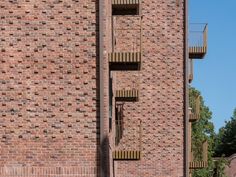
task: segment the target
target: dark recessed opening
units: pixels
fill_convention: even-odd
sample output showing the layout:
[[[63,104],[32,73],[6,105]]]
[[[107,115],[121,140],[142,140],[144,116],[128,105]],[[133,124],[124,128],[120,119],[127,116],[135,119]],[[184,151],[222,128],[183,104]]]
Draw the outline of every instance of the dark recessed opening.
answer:
[[[128,71],[126,70],[133,71],[140,70],[140,64],[139,62],[135,63],[130,63],[126,62],[128,63],[124,63],[120,62],[122,63],[116,62],[118,63],[110,63],[109,68],[110,70],[117,71]]]
[[[131,5],[113,5],[112,8],[112,15],[139,15],[139,5],[137,4],[133,4]]]

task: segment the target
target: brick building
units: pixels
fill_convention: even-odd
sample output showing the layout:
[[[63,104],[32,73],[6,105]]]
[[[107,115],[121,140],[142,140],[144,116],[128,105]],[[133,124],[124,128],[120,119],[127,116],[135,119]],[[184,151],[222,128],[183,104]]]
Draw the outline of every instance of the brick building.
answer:
[[[226,167],[225,172],[225,173],[227,176],[228,177],[236,177],[236,154],[234,154],[229,157],[227,159],[229,163]]]
[[[192,79],[192,59],[203,58],[206,52],[206,28],[194,35],[193,40],[188,40],[187,0],[48,0],[2,0],[0,4],[0,107],[0,176],[7,177],[98,177],[152,177],[156,176],[171,177],[177,177],[188,176],[193,169],[206,167],[205,161],[195,163],[191,158],[191,145],[190,141],[191,129],[191,122],[198,119],[198,107],[196,101],[189,112],[188,87],[189,83]]]

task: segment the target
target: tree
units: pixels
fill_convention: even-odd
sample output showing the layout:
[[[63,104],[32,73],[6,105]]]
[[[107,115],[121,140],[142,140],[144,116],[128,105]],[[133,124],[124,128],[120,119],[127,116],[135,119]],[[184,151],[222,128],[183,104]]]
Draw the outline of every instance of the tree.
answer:
[[[236,153],[236,108],[233,113],[233,115],[229,121],[226,121],[226,125],[221,128],[220,128],[219,132],[216,137],[216,143],[214,156],[221,157],[221,156],[225,156],[227,157],[235,153]]]
[[[213,177],[227,177],[225,173],[225,168],[229,163],[227,159],[223,157],[218,158],[216,159],[214,164],[215,166],[214,170]]]
[[[208,142],[208,166],[206,169],[202,169],[194,170],[193,175],[193,177],[203,177],[212,176],[213,172],[214,166],[212,158],[213,153],[214,141],[215,138],[214,127],[213,123],[211,121],[212,113],[209,109],[204,103],[203,97],[202,97],[200,92],[196,89],[192,87],[191,87],[189,91],[189,94],[190,98],[196,96],[196,95],[200,95],[200,119],[192,124],[192,150],[194,154],[194,160],[199,161],[201,161],[202,157],[202,145],[203,141],[207,140]]]

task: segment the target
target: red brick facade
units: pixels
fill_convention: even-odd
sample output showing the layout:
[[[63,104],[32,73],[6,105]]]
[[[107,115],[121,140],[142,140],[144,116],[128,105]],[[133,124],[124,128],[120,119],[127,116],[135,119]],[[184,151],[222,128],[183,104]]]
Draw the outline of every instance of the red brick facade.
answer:
[[[236,154],[233,154],[232,156],[228,158],[229,164],[230,165],[226,166],[225,172],[227,176],[228,177],[236,177]]]
[[[114,49],[115,52],[140,52],[140,37],[141,39],[141,50],[142,54],[141,65],[141,69],[137,71],[112,71],[114,80],[113,95],[115,90],[119,90],[124,89],[129,90],[135,89],[139,90],[139,97],[137,102],[123,102],[123,123],[124,129],[123,136],[118,146],[113,146],[117,150],[140,150],[142,155],[140,160],[132,161],[115,161],[114,164],[115,177],[121,177],[125,176],[132,177],[140,176],[145,177],[161,176],[170,177],[179,177],[184,176],[184,110],[184,2],[171,0],[167,1],[151,1],[147,0],[142,2],[140,16],[115,16],[113,21],[114,27],[116,43]],[[140,131],[140,120],[141,122],[141,134]]]
[[[50,174],[56,176],[65,176],[69,175],[80,176],[97,176],[98,156],[98,147],[99,139],[98,134],[99,128],[98,123],[97,64],[97,53],[96,49],[97,43],[97,6],[98,2],[87,0],[5,0],[0,2],[0,64],[0,78],[1,83],[0,90],[0,105],[1,109],[0,130],[0,176],[31,176],[44,177]]]
[[[184,177],[184,152],[185,70],[184,0],[145,0],[141,1],[138,15],[130,15],[112,16],[112,9],[111,0],[104,0],[103,39],[103,46],[99,46],[99,0],[6,0],[0,2],[0,96],[0,177],[48,177],[99,177],[101,170],[105,173],[104,177]],[[140,68],[133,71],[125,70],[109,70],[109,59],[107,55],[112,52],[141,52],[141,59]],[[134,160],[116,160],[112,159],[112,152],[119,151],[141,151],[141,158]],[[138,99],[134,101],[117,101],[115,97],[116,90],[138,90]],[[118,144],[116,142],[116,109],[116,105],[122,105],[122,135]],[[103,47],[103,78],[99,78],[99,47]],[[102,131],[105,141],[101,144],[104,161],[100,162],[100,137]],[[100,93],[99,82],[103,82],[103,100],[99,99]],[[100,129],[100,121],[104,122],[104,129]],[[99,109],[102,100],[104,107]],[[100,110],[104,112],[101,120]],[[112,123],[109,128],[109,117]],[[108,83],[111,77],[113,82]]]

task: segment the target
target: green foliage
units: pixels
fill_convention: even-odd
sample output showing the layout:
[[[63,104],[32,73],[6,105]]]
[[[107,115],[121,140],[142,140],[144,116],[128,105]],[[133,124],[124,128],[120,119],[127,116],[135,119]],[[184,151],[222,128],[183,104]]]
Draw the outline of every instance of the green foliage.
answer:
[[[225,122],[225,126],[224,126],[221,128],[220,128],[219,132],[216,136],[215,141],[215,149],[214,156],[217,157],[221,157],[220,160],[216,161],[215,166],[215,174],[213,174],[217,177],[226,177],[224,173],[225,166],[228,164],[224,157],[228,157],[235,153],[236,153],[236,108],[233,113],[233,115],[230,120]]]
[[[212,159],[214,142],[215,136],[213,123],[211,121],[212,113],[207,106],[205,106],[202,96],[200,98],[200,119],[196,122],[192,123],[192,150],[194,154],[194,160],[197,161],[201,161],[202,157],[202,144],[206,139],[208,142],[208,168],[204,169],[194,170],[193,175],[193,177],[208,177],[212,176],[214,167],[214,164]],[[201,95],[199,91],[194,88],[190,88],[189,93],[190,98],[195,96],[197,95]]]
[[[227,157],[235,153],[236,153],[236,110],[235,108],[232,118],[231,116],[231,120],[226,122],[225,126],[220,129],[218,135],[217,133],[216,140],[215,153],[214,155],[218,157],[220,157],[224,155]]]
[[[220,158],[219,159],[215,161],[214,166],[215,167],[213,176],[216,177],[228,177],[225,175],[225,171],[224,173],[226,165],[228,165],[228,161],[223,157],[222,157]]]

